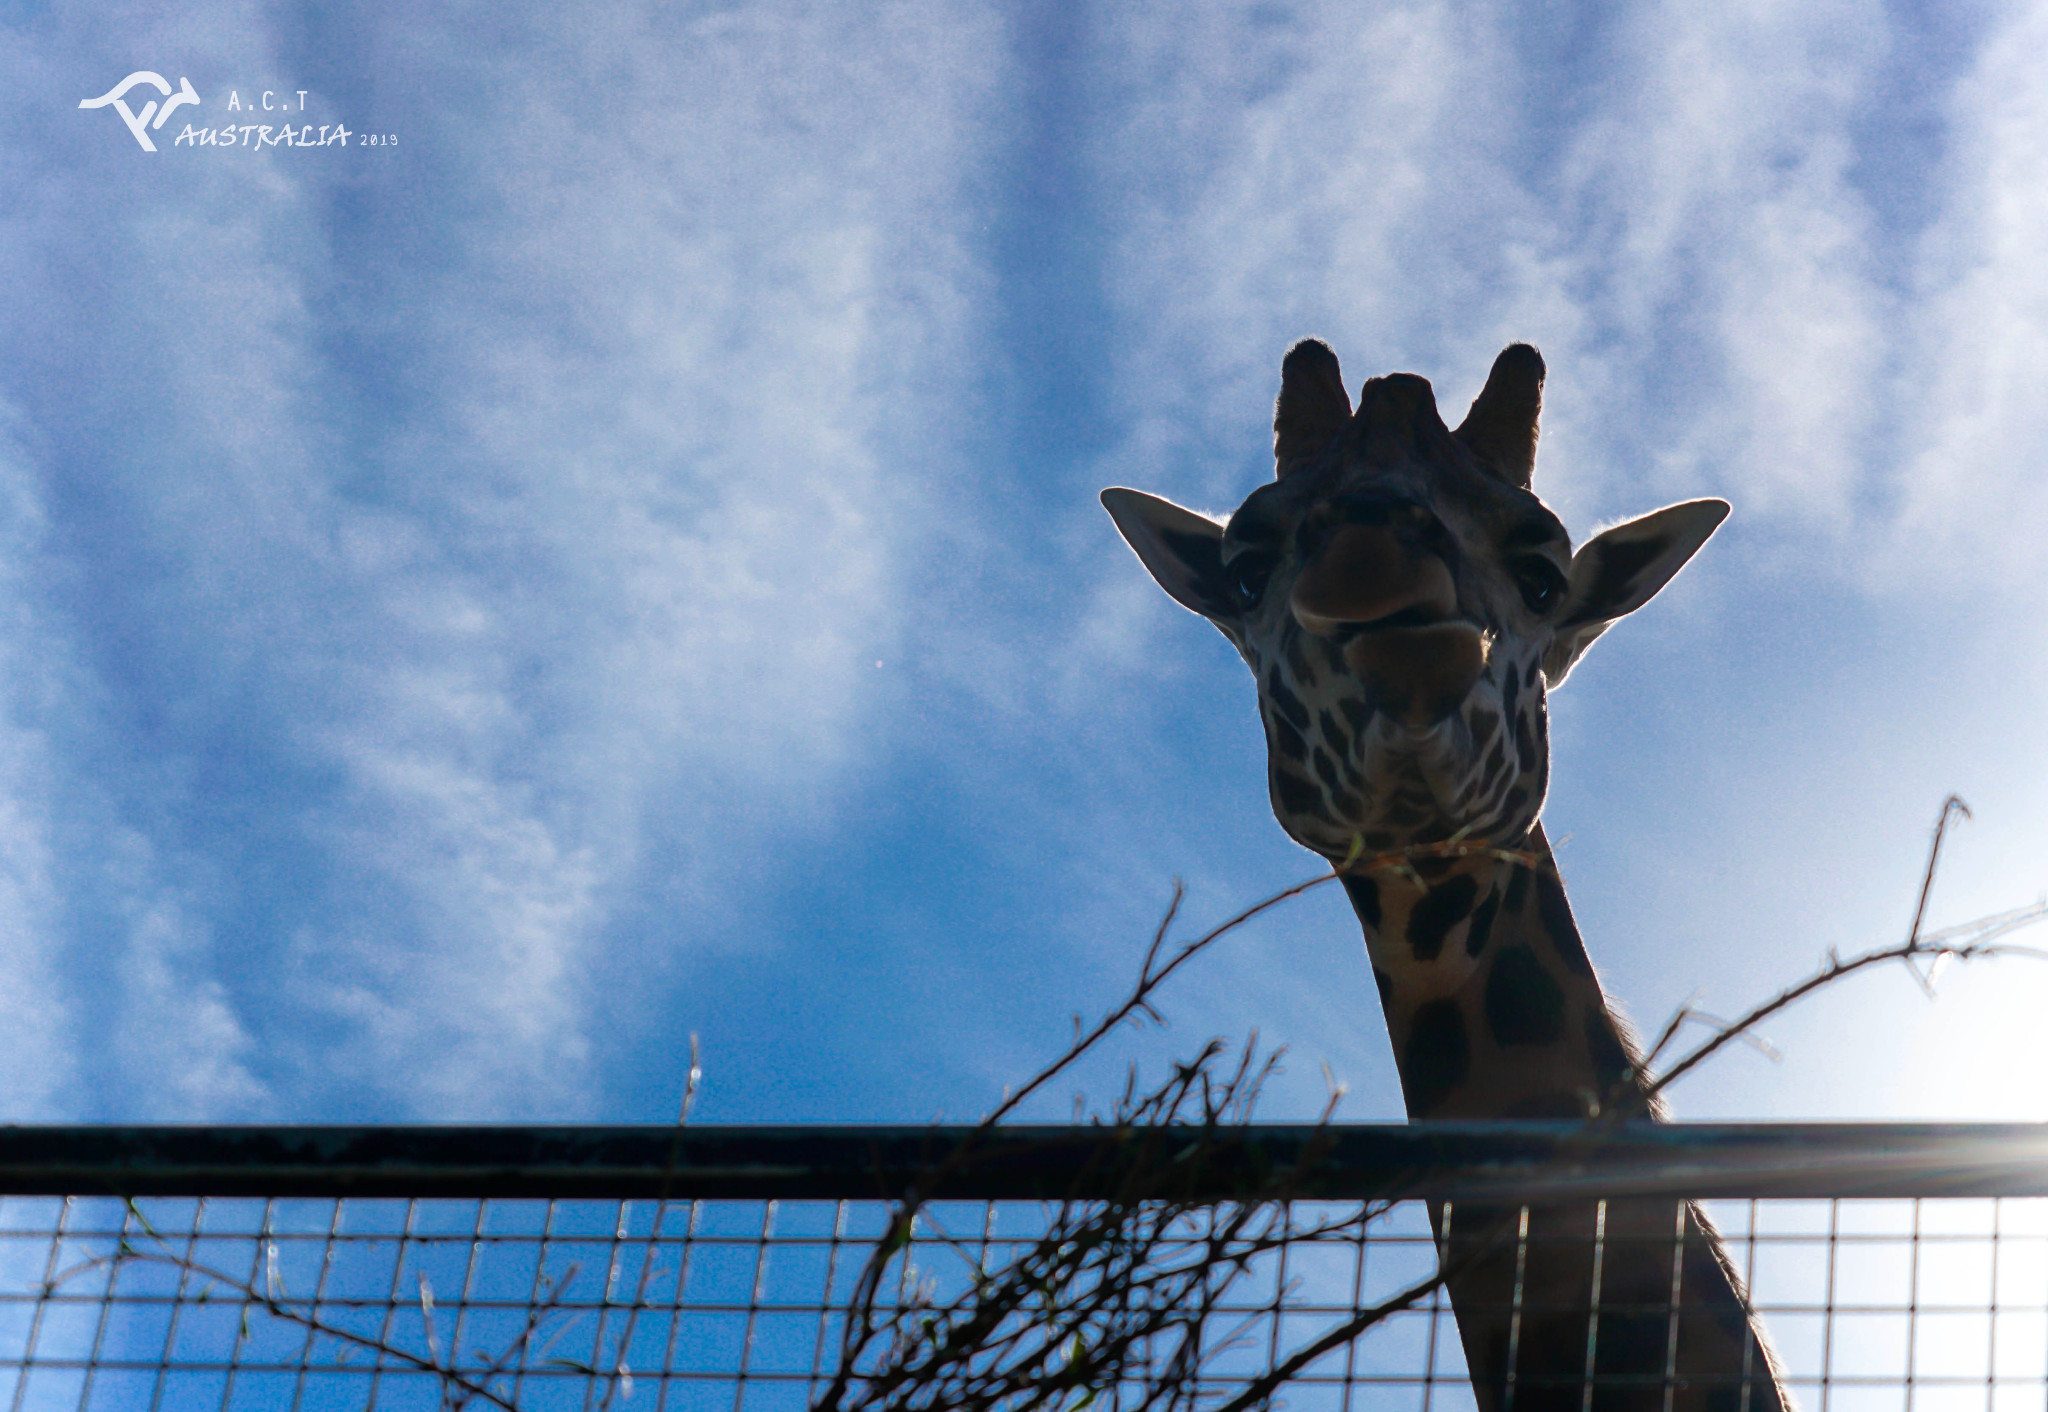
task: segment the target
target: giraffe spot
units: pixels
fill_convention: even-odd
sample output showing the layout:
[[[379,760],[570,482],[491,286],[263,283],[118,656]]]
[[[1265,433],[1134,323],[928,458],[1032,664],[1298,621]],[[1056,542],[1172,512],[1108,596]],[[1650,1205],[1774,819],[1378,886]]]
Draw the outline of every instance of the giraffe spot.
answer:
[[[1306,760],[1308,747],[1302,734],[1282,716],[1276,712],[1268,714],[1269,740],[1273,748],[1284,757],[1297,762]]]
[[[1436,999],[1419,1006],[1413,1017],[1401,1067],[1401,1075],[1410,1113],[1418,1116],[1434,1110],[1469,1075],[1470,1049],[1462,1015],[1454,1000]]]
[[[1560,958],[1573,971],[1585,977],[1593,976],[1593,969],[1573,920],[1561,881],[1552,870],[1544,869],[1536,880],[1537,901],[1542,924]]]
[[[1534,769],[1537,752],[1529,714],[1518,713],[1515,718],[1515,744],[1517,757],[1523,772]]]
[[[1350,725],[1354,734],[1362,734],[1367,728],[1376,713],[1374,709],[1361,699],[1347,696],[1339,701],[1338,707]]]
[[[1618,1034],[1611,1017],[1603,1011],[1595,1010],[1587,1014],[1585,1024],[1587,1050],[1604,1097],[1626,1078],[1634,1067],[1633,1059]]]
[[[1565,993],[1527,945],[1503,946],[1491,965],[1483,1002],[1489,1030],[1498,1045],[1553,1043],[1563,1031],[1565,1019]]]
[[[1497,778],[1505,763],[1505,752],[1503,738],[1496,736],[1484,762],[1483,779],[1489,783]]]
[[[1352,794],[1333,789],[1332,800],[1337,817],[1342,820],[1355,819],[1365,812],[1364,805],[1358,797]]]
[[[1438,884],[1413,906],[1409,918],[1407,935],[1416,960],[1431,961],[1439,955],[1449,930],[1469,914],[1477,893],[1477,885],[1469,875],[1459,875]]]
[[[1287,771],[1275,768],[1272,772],[1273,790],[1287,816],[1306,816],[1321,817],[1324,813],[1322,793],[1310,782],[1300,778]]]
[[[1333,793],[1341,787],[1341,780],[1335,761],[1319,744],[1312,751],[1311,761],[1316,774]]]
[[[1297,631],[1288,634],[1286,645],[1287,662],[1296,679],[1306,682],[1312,682],[1315,676],[1303,649],[1303,635]]]
[[[1373,966],[1372,971],[1382,1006],[1384,1011],[1390,1009],[1393,1001],[1394,983],[1391,977],[1378,966]]]
[[[1537,685],[1541,664],[1540,659],[1534,659],[1529,664],[1525,673],[1525,685],[1532,689]]]
[[[1381,925],[1381,908],[1377,883],[1371,876],[1357,875],[1346,875],[1340,880],[1352,903],[1354,910],[1365,926],[1377,933]]]
[[[1504,912],[1511,915],[1519,913],[1522,909],[1526,896],[1530,869],[1520,864],[1514,864],[1502,906]]]
[[[1350,754],[1351,742],[1348,735],[1331,711],[1325,707],[1318,715],[1318,722],[1323,738],[1335,754],[1341,758]]]
[[[1267,673],[1267,697],[1282,714],[1297,730],[1306,732],[1310,723],[1310,714],[1304,704],[1287,685],[1280,672],[1277,663]]]
[[[1490,936],[1490,929],[1500,904],[1501,897],[1498,891],[1490,891],[1475,913],[1467,933],[1466,948],[1468,956],[1476,957],[1482,953]]]

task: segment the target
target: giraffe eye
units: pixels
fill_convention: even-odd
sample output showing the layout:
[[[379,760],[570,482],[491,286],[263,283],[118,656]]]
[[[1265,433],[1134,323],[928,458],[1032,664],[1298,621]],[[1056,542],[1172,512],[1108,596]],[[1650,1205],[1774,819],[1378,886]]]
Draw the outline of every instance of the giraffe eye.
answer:
[[[1246,552],[1238,556],[1229,567],[1232,585],[1241,607],[1247,610],[1257,606],[1262,597],[1276,562],[1276,556],[1269,553]]]
[[[1525,604],[1531,612],[1540,615],[1548,612],[1562,600],[1566,587],[1565,577],[1548,559],[1534,556],[1519,560],[1514,569],[1515,582]]]

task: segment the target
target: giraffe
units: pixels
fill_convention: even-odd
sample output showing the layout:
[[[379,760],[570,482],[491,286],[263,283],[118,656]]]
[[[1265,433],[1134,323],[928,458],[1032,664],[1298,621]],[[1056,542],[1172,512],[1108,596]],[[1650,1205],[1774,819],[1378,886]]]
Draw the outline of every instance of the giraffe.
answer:
[[[1531,492],[1545,364],[1531,345],[1508,346],[1458,429],[1447,430],[1425,378],[1398,373],[1366,381],[1354,412],[1334,352],[1306,339],[1285,355],[1274,422],[1276,474],[1222,523],[1131,488],[1104,490],[1103,504],[1142,563],[1172,599],[1209,620],[1238,649],[1257,681],[1272,809],[1291,838],[1335,863],[1424,844],[1470,842],[1495,849],[1343,877],[1362,927],[1410,1118],[1492,1119],[1662,1115],[1642,1084],[1627,1027],[1605,1001],[1538,822],[1549,779],[1546,697],[1605,628],[1653,598],[1713,533],[1730,509],[1719,499],[1679,503],[1604,531],[1574,552],[1562,522]],[[1791,1406],[1736,1275],[1704,1213],[1690,1202],[1630,1199],[1516,1211],[1433,1208],[1462,1343],[1481,1411],[1783,1412]]]

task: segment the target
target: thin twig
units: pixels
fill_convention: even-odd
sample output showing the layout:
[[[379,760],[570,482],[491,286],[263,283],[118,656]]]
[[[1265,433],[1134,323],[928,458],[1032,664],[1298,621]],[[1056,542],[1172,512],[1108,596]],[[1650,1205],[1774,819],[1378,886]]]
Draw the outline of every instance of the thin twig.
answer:
[[[1907,940],[1897,945],[1875,949],[1844,960],[1831,949],[1825,966],[1732,1021],[1722,1022],[1687,1005],[1672,1016],[1651,1048],[1623,1082],[1639,1085],[1643,1099],[1651,1098],[1735,1039],[1759,1045],[1775,1057],[1770,1045],[1751,1033],[1756,1025],[1809,995],[1856,972],[1894,961],[1902,962],[1919,985],[1931,995],[1934,971],[1923,977],[1914,963],[1919,956],[1934,955],[1937,967],[1947,962],[2020,955],[2048,961],[2048,949],[1994,944],[1995,939],[2048,918],[2048,901],[1991,915],[1923,936],[1922,930],[1948,826],[1956,818],[1972,818],[1968,805],[1953,793],[1944,800],[1937,819]],[[1650,1069],[1688,1020],[1712,1025],[1714,1034],[1654,1079],[1648,1078]]]
[[[1727,1025],[1646,1086],[1645,1094],[1655,1095],[1731,1041],[1742,1037],[1750,1028],[1819,989],[1856,972],[1891,961],[1915,957],[1929,952],[1923,943],[1909,942],[1865,953],[1845,960],[1832,956],[1826,966]],[[1992,945],[1987,942],[1943,948],[1941,953],[1963,961],[2004,956],[2024,956],[2048,961],[2048,950],[2031,947]],[[2048,903],[2024,910],[2022,915],[1986,935],[2002,935],[2048,917]]]
[[[1356,1311],[1352,1318],[1333,1328],[1246,1384],[1238,1393],[1216,1408],[1214,1412],[1238,1412],[1263,1403],[1281,1386],[1322,1355],[1356,1338],[1368,1329],[1394,1314],[1409,1308],[1447,1282],[1447,1271],[1440,1268],[1437,1273],[1413,1284],[1386,1300],[1367,1309]]]
[[[1909,944],[1919,942],[1922,924],[1936,875],[1941,847],[1952,816],[1959,814],[1964,820],[1974,817],[1966,803],[1953,793],[1944,800],[1939,812],[1925,869],[1922,884],[1908,937]]]
[[[50,1282],[53,1286],[95,1267],[125,1263],[161,1264],[213,1283],[239,1296],[244,1304],[261,1308],[264,1312],[324,1336],[401,1361],[421,1372],[434,1374],[463,1393],[465,1400],[479,1397],[506,1412],[521,1412],[514,1404],[466,1374],[378,1338],[358,1334],[264,1295],[250,1284],[184,1256],[138,1250],[131,1247],[112,1255],[96,1257],[81,1262]],[[495,1373],[494,1367],[480,1375],[486,1379]]]

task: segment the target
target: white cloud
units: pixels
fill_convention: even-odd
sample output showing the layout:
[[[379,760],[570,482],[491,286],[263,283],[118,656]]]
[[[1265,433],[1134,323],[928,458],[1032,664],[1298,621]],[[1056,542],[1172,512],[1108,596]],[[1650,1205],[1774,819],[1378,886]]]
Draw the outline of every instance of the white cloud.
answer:
[[[1647,498],[1713,489],[1737,499],[1745,515],[1763,515],[1829,537],[1855,525],[1879,382],[1887,369],[1890,296],[1874,281],[1869,212],[1851,177],[1853,126],[1885,46],[1885,17],[1852,0],[1829,4],[1702,9],[1673,4],[1633,13],[1614,31],[1600,82],[1578,96],[1591,100],[1564,162],[1557,247],[1581,302],[1586,341],[1553,360],[1561,434],[1572,433],[1588,453],[1573,468],[1592,477],[1604,505],[1636,510]]]
[[[50,589],[73,568],[52,552],[50,516],[17,432],[22,420],[0,405],[0,589],[0,857],[0,1106],[7,1121],[59,1120],[97,1106],[96,1084],[121,1083],[137,1116],[180,1118],[248,1114],[261,1106],[264,1090],[243,1065],[250,1043],[214,970],[217,959],[206,937],[194,930],[141,835],[118,829],[95,846],[84,835],[104,813],[106,785],[92,761],[73,757],[98,694],[52,606]],[[106,953],[82,958],[82,936],[102,929],[112,939]],[[112,899],[111,916],[94,915],[104,899]]]
[[[64,941],[61,891],[50,815],[59,774],[45,729],[50,699],[64,673],[61,644],[54,640],[35,603],[30,566],[47,532],[47,515],[17,439],[19,420],[12,407],[0,400],[0,1121],[17,1122],[59,1117],[78,1099],[77,1021],[62,971]]]
[[[116,898],[120,939],[112,967],[113,993],[100,995],[114,1073],[122,1091],[125,1114],[160,1121],[193,1121],[259,1117],[270,1112],[271,1092],[249,1067],[256,1046],[234,999],[220,977],[221,953],[166,877],[147,838],[126,829],[112,838],[107,879]]]
[[[1913,346],[1892,396],[1910,454],[1903,459],[1894,551],[1877,570],[1888,577],[1906,568],[1918,583],[1978,597],[1994,586],[2012,609],[2024,603],[2038,612],[2048,588],[2041,548],[2048,538],[2048,406],[2048,246],[2048,97],[2038,77],[2048,53],[2048,6],[2022,7],[1990,34],[1949,104],[1951,159],[1944,176],[1945,213],[1924,241],[1921,279],[1927,295],[1915,312]],[[2037,647],[2048,639],[2037,625],[2031,635]]]
[[[153,602],[122,607],[145,637],[133,676],[96,682],[127,713],[174,723],[142,748],[170,755],[166,774],[113,790],[111,809],[161,857],[286,852],[305,881],[280,899],[299,921],[238,916],[231,933],[262,954],[219,956],[220,909],[267,906],[253,881],[230,875],[216,896],[164,896],[156,865],[129,873],[134,1012],[173,1006],[148,1043],[181,1059],[161,1102],[192,1114],[257,1101],[244,1059],[301,1066],[288,1091],[447,1117],[588,1111],[598,995],[667,960],[655,941],[605,948],[616,906],[650,871],[680,874],[682,895],[721,900],[660,946],[747,945],[742,885],[789,836],[818,828],[870,744],[872,660],[894,655],[905,560],[919,537],[925,459],[946,453],[932,410],[950,396],[978,277],[963,242],[964,197],[997,41],[988,17],[913,3],[856,13],[794,3],[692,17],[638,5],[591,16],[542,10],[480,44],[469,20],[395,11],[365,20],[374,86],[319,95],[353,122],[404,127],[399,157],[362,152],[348,171],[308,153],[160,153],[159,168],[104,166],[105,152],[48,184],[45,213],[8,238],[41,280],[13,305],[63,351],[25,414],[61,419],[66,375],[121,388],[94,503],[112,507],[106,538],[156,578]],[[145,26],[195,70],[267,81],[293,63],[266,23],[249,17],[199,30]],[[257,822],[213,837],[204,752],[223,734],[292,779],[244,782]],[[47,40],[34,65],[97,82],[105,57],[82,30]],[[107,271],[103,296],[62,274],[56,256],[90,230]],[[316,1040],[298,1031],[306,1015],[340,1021]],[[52,1062],[86,1039],[49,1035]]]
[[[60,1117],[77,1098],[76,1023],[59,971],[62,937],[51,873],[50,842],[33,777],[44,773],[35,757],[38,742],[9,722],[0,741],[0,1035],[4,1035],[4,1062],[0,1062],[0,1111],[10,1123]]]
[[[1571,54],[1533,54],[1507,8],[1416,3],[1363,15],[1346,7],[1303,7],[1290,27],[1132,13],[1118,33],[1125,66],[1164,76],[1126,126],[1111,179],[1132,193],[1120,256],[1121,311],[1147,333],[1129,353],[1132,455],[1211,495],[1241,492],[1253,410],[1270,398],[1280,349],[1304,333],[1333,334],[1352,381],[1400,366],[1434,376],[1446,419],[1457,420],[1493,353],[1512,337],[1537,340],[1553,364],[1546,484],[1555,497],[1627,501],[1714,483],[1743,495],[1746,509],[1840,531],[1855,523],[1894,299],[1873,277],[1871,220],[1851,177],[1853,124],[1886,44],[1883,17],[1844,3],[1710,12],[1675,4],[1585,29]]]
[[[1411,4],[1361,14],[1350,6],[1306,6],[1270,28],[1228,12],[1120,11],[1102,68],[1145,76],[1099,178],[1123,197],[1111,288],[1134,341],[1122,353],[1131,463],[1144,467],[1156,489],[1235,503],[1270,451],[1260,411],[1270,404],[1282,350],[1310,332],[1332,338],[1352,382],[1399,365],[1423,371],[1450,353],[1480,372],[1497,343],[1478,354],[1523,291],[1496,284],[1541,235],[1544,219],[1491,149],[1506,122],[1504,57],[1495,36],[1445,5]],[[1476,391],[1447,384],[1439,391],[1453,417],[1456,399]],[[1457,325],[1462,311],[1482,326],[1466,336]]]

